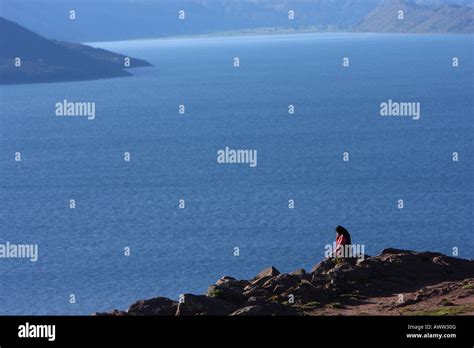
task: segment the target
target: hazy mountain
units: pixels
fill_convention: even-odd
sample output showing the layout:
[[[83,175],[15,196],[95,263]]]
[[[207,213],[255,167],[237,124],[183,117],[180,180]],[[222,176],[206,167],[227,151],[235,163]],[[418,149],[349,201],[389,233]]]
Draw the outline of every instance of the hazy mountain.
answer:
[[[355,24],[366,16],[369,11],[376,7],[380,0],[302,0],[298,1],[284,0],[103,0],[99,1],[91,0],[2,0],[3,16],[46,36],[66,40],[80,42],[195,34],[266,27],[284,26],[288,27],[309,26],[319,26],[324,30],[328,25],[346,27]],[[295,20],[289,22],[287,11],[292,8],[297,14]],[[186,20],[182,21],[178,19],[178,12],[182,9],[186,11]],[[76,10],[76,20],[69,20],[69,10]]]
[[[440,6],[445,5],[456,5],[470,7],[474,7],[474,1],[472,0],[411,0],[410,2],[420,5]]]
[[[434,7],[426,5],[427,1],[418,1],[416,4],[408,1],[392,1],[384,2],[369,14],[356,28],[359,31],[382,32],[428,33],[474,33],[474,8],[456,5],[443,5]],[[398,19],[398,15],[400,10],[404,11],[403,16],[403,20]]]
[[[85,45],[62,42],[47,39],[10,21],[0,17],[0,84],[26,83],[60,81],[85,80],[112,77],[128,76],[131,74],[124,70],[124,56],[100,49],[96,49]],[[132,67],[146,66],[150,63],[137,59],[131,58],[130,62]],[[15,66],[16,58],[21,58],[21,66]]]
[[[295,28],[310,27],[315,30],[352,30],[426,32],[472,32],[471,28],[473,0],[408,0],[406,7],[427,9],[415,11],[415,16],[409,17],[412,22],[423,21],[426,25],[413,29],[415,25],[395,26],[390,13],[385,9],[398,4],[398,0],[99,0],[0,0],[0,10],[3,16],[29,28],[47,37],[77,42],[98,41],[195,34],[273,27]],[[178,20],[178,12],[181,8],[186,11],[186,21]],[[288,20],[288,13],[290,9],[295,11],[296,16],[294,20]],[[76,10],[76,20],[69,19],[69,10]]]

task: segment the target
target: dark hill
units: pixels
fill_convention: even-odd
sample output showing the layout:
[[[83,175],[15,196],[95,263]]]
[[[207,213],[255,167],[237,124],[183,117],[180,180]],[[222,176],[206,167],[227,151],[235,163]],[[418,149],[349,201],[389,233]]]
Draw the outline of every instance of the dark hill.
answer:
[[[132,75],[125,70],[124,63],[125,56],[104,50],[84,45],[56,41],[47,39],[6,19],[0,17],[0,84],[32,83],[83,80],[128,76]],[[130,57],[130,67],[136,67],[151,66],[148,62]],[[15,66],[15,60],[18,56],[21,60],[21,66]]]

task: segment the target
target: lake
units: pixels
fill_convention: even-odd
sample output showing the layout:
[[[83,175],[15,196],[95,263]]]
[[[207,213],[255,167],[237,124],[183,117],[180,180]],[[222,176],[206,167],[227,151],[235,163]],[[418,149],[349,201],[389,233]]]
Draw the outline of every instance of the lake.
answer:
[[[37,243],[40,255],[36,263],[26,259],[0,259],[0,314],[88,314],[115,308],[124,309],[136,300],[161,296],[177,299],[181,293],[202,293],[223,274],[248,279],[270,264],[285,272],[311,267],[324,258],[325,246],[335,240],[334,226],[343,225],[352,233],[352,242],[365,245],[365,254],[374,255],[387,247],[435,251],[466,258],[474,258],[473,223],[473,114],[474,56],[472,35],[297,34],[293,35],[167,39],[96,43],[92,45],[150,61],[155,67],[132,69],[133,77],[80,82],[1,86],[0,153],[0,243]],[[95,103],[95,118],[55,116],[55,104],[64,100]],[[227,148],[258,151],[257,165],[217,163],[217,151]],[[380,116],[380,104],[387,101],[419,103],[420,118]],[[453,68],[453,57],[458,58],[459,66]],[[15,161],[16,152],[21,153],[21,161]],[[294,105],[294,114],[289,114],[289,105]],[[76,209],[69,209],[72,198]],[[240,67],[233,66],[238,56]],[[131,161],[123,160],[127,152]]]

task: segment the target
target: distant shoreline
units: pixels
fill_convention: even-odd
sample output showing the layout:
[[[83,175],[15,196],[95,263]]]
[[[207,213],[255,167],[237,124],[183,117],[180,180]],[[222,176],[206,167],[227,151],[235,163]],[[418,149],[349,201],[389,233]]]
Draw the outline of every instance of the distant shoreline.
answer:
[[[127,39],[99,41],[90,41],[82,42],[82,44],[89,45],[108,42],[122,42],[145,41],[154,41],[158,40],[162,41],[175,40],[207,39],[224,38],[254,37],[289,36],[305,34],[309,35],[313,34],[330,35],[334,34],[369,35],[389,35],[412,36],[470,36],[474,37],[474,33],[446,33],[402,32],[379,32],[353,31],[343,30],[339,31],[310,29],[304,29],[296,30],[285,28],[281,28],[281,30],[263,30],[266,29],[279,29],[277,28],[261,28],[259,29],[251,30],[214,32],[202,34],[161,36]]]

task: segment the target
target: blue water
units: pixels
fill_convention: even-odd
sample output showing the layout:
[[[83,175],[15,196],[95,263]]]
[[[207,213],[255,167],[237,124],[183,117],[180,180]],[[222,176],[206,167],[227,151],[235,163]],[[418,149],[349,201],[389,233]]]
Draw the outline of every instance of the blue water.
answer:
[[[474,60],[472,36],[336,34],[168,40],[99,43],[94,45],[149,60],[155,67],[133,70],[134,77],[80,82],[1,86],[0,153],[0,243],[38,243],[40,255],[36,263],[23,259],[0,259],[0,314],[83,314],[125,307],[136,300],[161,295],[174,298],[185,292],[202,293],[223,274],[246,279],[270,264],[286,272],[299,268],[309,268],[324,256],[324,246],[333,241],[335,225],[345,225],[353,235],[353,242],[364,244],[367,254],[375,254],[387,246],[452,254],[452,247],[459,247],[459,257],[474,258],[473,223],[473,88]],[[379,117],[379,103],[389,100],[421,102],[421,120]],[[63,100],[96,102],[96,119],[55,117],[54,104]],[[225,147],[258,150],[258,166],[217,164],[216,151]],[[350,57],[350,68],[342,69],[342,57]],[[295,104],[297,114],[288,116],[288,104]],[[234,56],[241,57],[240,69],[232,66]],[[178,210],[178,199],[185,198],[187,208]],[[123,162],[123,152],[131,152],[132,162]],[[186,115],[178,115],[178,104],[186,105]],[[458,57],[461,65],[454,70],[450,59]],[[342,162],[342,152],[350,152],[350,162]],[[76,199],[76,210],[68,209],[69,199]],[[288,199],[295,199],[296,209],[288,210]],[[459,152],[460,162],[452,162],[452,152]],[[17,150],[22,153],[22,162],[13,161]],[[397,209],[397,199],[404,199],[404,210]],[[131,257],[122,255],[125,246],[131,247]],[[69,294],[76,294],[76,304],[69,304]],[[240,256],[233,256],[234,247],[240,247]]]

